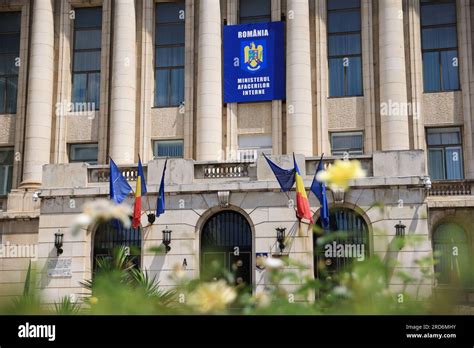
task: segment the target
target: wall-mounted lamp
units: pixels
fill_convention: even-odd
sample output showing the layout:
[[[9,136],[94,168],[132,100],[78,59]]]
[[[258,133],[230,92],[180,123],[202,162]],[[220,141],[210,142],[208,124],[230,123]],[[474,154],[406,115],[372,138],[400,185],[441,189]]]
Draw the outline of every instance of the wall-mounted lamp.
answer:
[[[171,249],[171,247],[169,246],[171,242],[171,233],[172,231],[167,228],[166,229],[162,231],[163,235],[163,244],[165,245],[166,249],[166,253],[168,253]]]
[[[284,245],[285,240],[285,236],[286,228],[281,227],[277,227],[276,229],[277,235],[277,240],[280,251],[281,254],[285,248],[285,243]]]
[[[401,221],[399,221],[399,223],[394,226],[396,230],[396,236],[399,237],[404,238],[405,234],[405,230],[406,226],[401,223]]]
[[[63,247],[63,238],[64,234],[60,233],[55,233],[55,247],[57,250],[57,256],[61,255],[63,252],[62,245]]]

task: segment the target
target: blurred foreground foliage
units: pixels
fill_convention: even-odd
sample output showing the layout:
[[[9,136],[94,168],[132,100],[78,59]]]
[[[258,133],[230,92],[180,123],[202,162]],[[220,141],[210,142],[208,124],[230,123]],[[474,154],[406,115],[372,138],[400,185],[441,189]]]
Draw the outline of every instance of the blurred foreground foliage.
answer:
[[[424,269],[432,269],[433,259],[429,257],[417,261],[422,270],[420,279],[416,279],[410,274],[400,271],[394,272],[395,268],[376,255],[359,262],[353,262],[347,267],[338,272],[328,272],[324,265],[319,265],[319,276],[315,279],[306,267],[287,258],[268,260],[266,269],[262,270],[267,278],[265,290],[255,293],[241,285],[235,286],[235,280],[232,273],[222,272],[224,278],[210,282],[186,278],[186,273],[179,265],[173,269],[172,276],[175,287],[164,289],[154,277],[150,277],[148,272],[135,267],[127,256],[125,248],[114,249],[112,257],[97,259],[97,266],[93,279],[83,282],[84,295],[74,300],[66,296],[53,305],[42,304],[35,286],[36,277],[30,263],[27,275],[23,295],[17,298],[10,304],[0,309],[4,314],[58,314],[62,315],[85,314],[122,314],[141,315],[210,314],[273,315],[277,314],[300,315],[345,314],[455,314],[455,308],[452,299],[425,297],[421,300],[415,300],[421,285],[431,285],[432,274]],[[395,291],[389,288],[389,279],[394,276],[398,277],[401,286]],[[298,284],[289,291],[283,284]],[[413,291],[407,292],[408,287]]]

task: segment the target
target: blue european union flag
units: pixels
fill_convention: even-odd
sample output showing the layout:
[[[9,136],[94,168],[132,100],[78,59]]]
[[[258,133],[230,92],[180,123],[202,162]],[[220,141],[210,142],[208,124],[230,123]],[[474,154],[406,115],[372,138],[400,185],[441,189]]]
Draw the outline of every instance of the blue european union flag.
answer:
[[[114,161],[110,157],[110,177],[109,181],[110,189],[109,195],[111,200],[115,201],[117,204],[121,204],[127,196],[132,190],[126,179],[122,175]]]
[[[138,175],[141,179],[140,178],[141,186],[141,195],[143,195],[147,193],[146,183],[145,178],[141,161],[140,157],[139,159],[138,166]]]
[[[322,226],[325,230],[329,228],[329,211],[328,204],[327,200],[326,187],[324,183],[320,182],[316,179],[317,172],[324,170],[323,165],[323,158],[324,154],[323,154],[316,169],[315,175],[310,189],[315,195],[318,199],[321,205],[321,211],[320,215],[321,221]]]
[[[295,182],[295,168],[289,169],[284,169],[280,167],[273,162],[263,153],[263,155],[265,158],[275,176],[279,183],[282,191],[285,192],[290,191],[293,186]]]
[[[158,217],[165,212],[165,198],[164,185],[164,181],[167,163],[166,159],[164,166],[160,185],[159,192],[158,191],[157,205],[156,216]]]

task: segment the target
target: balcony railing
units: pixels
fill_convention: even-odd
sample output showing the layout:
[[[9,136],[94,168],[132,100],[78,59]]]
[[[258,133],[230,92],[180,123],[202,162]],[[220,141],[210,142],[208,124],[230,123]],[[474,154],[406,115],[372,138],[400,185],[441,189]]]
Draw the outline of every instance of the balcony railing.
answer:
[[[96,165],[88,167],[88,183],[96,183],[109,182],[110,170],[109,166],[105,165]],[[132,182],[137,180],[138,174],[138,165],[131,165],[124,167],[119,167],[122,174],[128,181]],[[143,170],[146,177],[146,167],[144,164]]]
[[[428,192],[428,196],[447,196],[468,195],[472,195],[472,186],[474,183],[474,181],[468,180],[450,180],[448,181],[436,181],[432,182],[431,188]]]
[[[252,163],[246,162],[227,162],[223,163],[195,163],[194,167],[195,175],[195,179],[204,179],[227,178],[242,178],[249,177],[249,168]]]
[[[353,155],[348,158],[351,160],[356,160],[360,161],[362,167],[366,172],[366,176],[370,177],[373,176],[373,172],[372,157],[371,155]],[[320,157],[306,157],[306,175],[315,175],[316,167],[319,163]],[[336,160],[339,159],[343,159],[339,156],[328,156],[323,158],[324,169],[326,168]]]

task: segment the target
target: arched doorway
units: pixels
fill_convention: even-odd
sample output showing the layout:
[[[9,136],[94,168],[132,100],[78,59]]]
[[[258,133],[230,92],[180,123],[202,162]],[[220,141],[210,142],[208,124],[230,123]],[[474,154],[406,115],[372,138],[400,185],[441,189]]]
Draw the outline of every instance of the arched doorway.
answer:
[[[127,248],[128,258],[136,267],[140,267],[141,251],[141,231],[139,226],[137,229],[131,228],[124,228],[122,224],[116,220],[101,223],[97,228],[94,236],[93,253],[93,270],[96,271],[97,258],[108,258],[112,257],[112,253],[115,248],[122,246]]]
[[[470,277],[470,267],[472,264],[472,260],[470,260],[470,254],[467,235],[462,227],[455,223],[450,222],[446,222],[438,225],[434,231],[433,236],[433,248],[436,261],[434,267],[439,285],[448,285],[459,288],[469,286],[472,280]]]
[[[322,234],[313,233],[314,269],[314,275],[316,279],[322,275],[321,269],[324,268],[325,274],[331,274],[336,273],[355,260],[363,261],[370,253],[368,226],[363,217],[355,211],[347,208],[338,207],[330,209],[330,218],[329,229]],[[321,219],[319,218],[315,224],[322,230]]]
[[[201,234],[201,244],[200,256],[201,278],[208,281],[223,278],[232,273],[236,284],[240,284],[250,286],[252,283],[252,233],[250,225],[246,218],[241,214],[232,210],[224,210],[214,214],[204,223]]]

